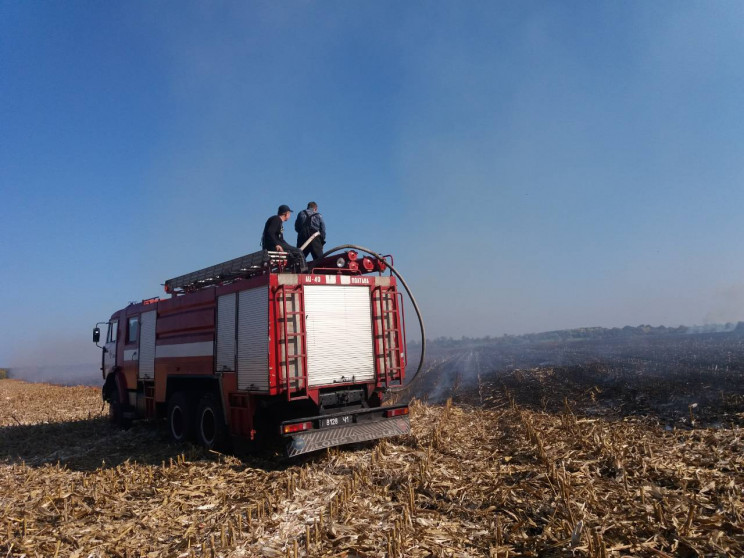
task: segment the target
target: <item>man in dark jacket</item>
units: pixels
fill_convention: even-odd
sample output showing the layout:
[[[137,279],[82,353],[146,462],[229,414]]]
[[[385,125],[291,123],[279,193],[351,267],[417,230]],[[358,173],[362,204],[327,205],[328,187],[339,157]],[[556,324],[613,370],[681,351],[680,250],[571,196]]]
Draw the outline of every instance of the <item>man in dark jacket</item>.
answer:
[[[300,212],[297,217],[295,224],[295,229],[298,234],[297,241],[297,247],[301,247],[315,232],[319,233],[302,252],[306,258],[308,254],[312,254],[313,260],[319,259],[323,253],[323,245],[325,244],[326,232],[325,225],[322,216],[317,210],[317,203],[313,202],[309,202],[306,209]]]
[[[272,216],[266,221],[263,232],[262,239],[262,249],[267,250],[281,252],[287,252],[288,261],[298,267],[303,272],[307,271],[307,266],[302,252],[297,248],[292,246],[283,239],[283,225],[289,218],[292,211],[287,205],[280,205],[278,209],[277,215]]]

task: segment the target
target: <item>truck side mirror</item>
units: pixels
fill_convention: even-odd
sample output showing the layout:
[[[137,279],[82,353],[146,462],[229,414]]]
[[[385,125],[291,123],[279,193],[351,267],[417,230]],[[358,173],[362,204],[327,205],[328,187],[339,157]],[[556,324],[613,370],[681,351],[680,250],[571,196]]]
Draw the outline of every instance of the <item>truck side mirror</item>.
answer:
[[[95,327],[93,331],[93,342],[97,344],[99,342],[100,338],[100,328],[96,327]]]

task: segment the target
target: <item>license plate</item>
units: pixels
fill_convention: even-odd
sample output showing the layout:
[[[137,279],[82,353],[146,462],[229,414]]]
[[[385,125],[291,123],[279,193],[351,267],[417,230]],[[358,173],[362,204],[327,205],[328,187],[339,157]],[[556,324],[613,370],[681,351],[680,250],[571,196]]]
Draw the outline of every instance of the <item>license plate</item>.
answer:
[[[353,419],[352,415],[342,415],[344,416],[326,417],[320,419],[319,424],[320,428],[335,427],[349,425],[353,424]]]

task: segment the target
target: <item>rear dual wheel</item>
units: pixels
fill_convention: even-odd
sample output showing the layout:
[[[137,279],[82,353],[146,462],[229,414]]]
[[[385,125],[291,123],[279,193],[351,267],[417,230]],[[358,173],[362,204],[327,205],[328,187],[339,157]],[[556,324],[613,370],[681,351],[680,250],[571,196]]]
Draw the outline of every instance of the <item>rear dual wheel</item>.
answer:
[[[228,434],[219,400],[214,393],[207,393],[200,399],[196,418],[197,430],[196,428],[197,441],[203,447],[209,450],[222,450],[226,448],[228,439]]]
[[[224,421],[220,403],[215,393],[206,393],[197,402],[190,392],[176,392],[170,399],[168,405],[168,421],[171,437],[176,443],[182,443],[195,438],[198,444],[209,450],[222,450],[227,446],[228,432]]]
[[[186,392],[177,392],[171,396],[168,402],[167,414],[170,433],[173,440],[178,443],[183,443],[193,437],[193,425],[194,421],[193,416],[193,406]]]

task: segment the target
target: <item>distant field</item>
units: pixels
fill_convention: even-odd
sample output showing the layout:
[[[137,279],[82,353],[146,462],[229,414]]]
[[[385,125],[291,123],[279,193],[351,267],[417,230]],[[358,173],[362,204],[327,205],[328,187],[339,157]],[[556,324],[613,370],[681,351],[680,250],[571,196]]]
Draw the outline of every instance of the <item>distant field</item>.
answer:
[[[604,364],[491,371],[486,353],[465,349],[435,356],[419,386],[421,396],[438,391],[442,404],[413,402],[411,436],[329,451],[288,463],[270,455],[237,458],[171,445],[157,426],[140,422],[126,432],[109,428],[97,389],[83,387],[60,387],[0,379],[0,556],[276,556],[420,557],[433,556],[744,556],[744,404],[741,375],[730,370],[689,370],[661,381],[650,374],[603,368]]]

